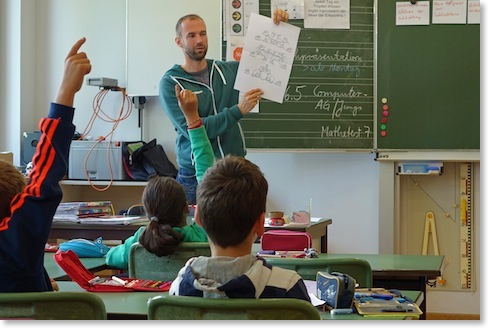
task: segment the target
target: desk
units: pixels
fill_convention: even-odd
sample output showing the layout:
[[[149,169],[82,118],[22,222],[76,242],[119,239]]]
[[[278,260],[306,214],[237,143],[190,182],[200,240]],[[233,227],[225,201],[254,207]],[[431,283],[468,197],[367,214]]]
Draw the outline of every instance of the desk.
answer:
[[[434,279],[441,275],[441,269],[443,265],[444,256],[428,255],[408,255],[386,254],[331,254],[319,254],[319,258],[358,258],[363,259],[369,262],[373,272],[373,287],[382,287],[388,289],[413,290],[420,291],[426,296],[426,284],[427,280]],[[420,319],[425,319],[426,309],[426,299],[418,305],[423,313]],[[311,261],[312,259],[303,259]]]
[[[107,318],[113,320],[126,320],[128,319],[143,320],[147,319],[147,314],[148,310],[147,306],[147,302],[149,298],[159,295],[167,295],[169,292],[91,292],[101,298],[105,305],[107,313]],[[58,281],[59,291],[67,292],[65,291],[77,292],[86,291],[76,283],[71,281]]]
[[[136,230],[143,226],[149,222],[138,222],[127,225],[113,225],[91,224],[87,224],[59,222],[54,222],[50,232],[49,239],[67,239],[81,238],[93,240],[101,236],[105,240],[124,240],[134,234]],[[313,240],[320,238],[320,253],[327,253],[327,235],[328,225],[332,224],[332,219],[321,219],[320,221],[311,223],[305,226],[289,226],[283,227],[265,226],[265,231],[272,230],[279,230],[281,229],[297,231],[305,231],[309,233]],[[186,222],[191,223],[191,218],[188,218]]]
[[[380,316],[363,316],[357,313],[352,314],[348,315],[334,315],[334,317],[329,313],[321,312],[321,318],[324,320],[404,320],[409,318],[401,315],[384,317]],[[425,294],[419,291],[405,291],[401,290],[402,295],[407,297],[415,303],[420,306],[424,299]]]
[[[108,319],[117,320],[125,320],[130,319],[143,320],[147,319],[147,300],[152,297],[159,295],[168,295],[168,292],[96,292],[95,294],[101,298],[105,305]],[[321,313],[322,319],[355,320],[367,320],[373,319],[364,317],[358,314],[350,315],[334,316],[333,319],[329,313]],[[73,282],[60,281],[58,284],[60,291],[66,292],[67,291],[77,292],[84,291],[79,285]],[[421,296],[421,292],[409,291],[402,291],[406,296],[416,301]],[[403,316],[393,317],[387,319],[394,320],[404,319]]]
[[[44,266],[50,278],[57,280],[70,280],[63,269],[57,264],[53,257],[54,253],[46,252],[44,256]],[[82,263],[89,271],[94,272],[100,271],[109,267],[105,264],[105,258],[79,258]]]
[[[119,240],[123,241],[134,234],[141,226],[145,226],[148,222],[142,221],[144,222],[137,222],[126,225],[114,225],[92,224],[87,224],[59,222],[53,222],[49,237],[50,240],[55,239],[64,239],[68,240],[76,238],[81,238],[93,240],[101,236],[105,240]]]
[[[320,253],[327,253],[327,244],[328,246],[327,235],[328,225],[332,224],[332,219],[322,219],[317,222],[312,222],[305,226],[282,226],[284,227],[276,226],[271,226],[265,225],[265,231],[272,230],[287,230],[307,232],[312,236],[312,240],[320,238]]]

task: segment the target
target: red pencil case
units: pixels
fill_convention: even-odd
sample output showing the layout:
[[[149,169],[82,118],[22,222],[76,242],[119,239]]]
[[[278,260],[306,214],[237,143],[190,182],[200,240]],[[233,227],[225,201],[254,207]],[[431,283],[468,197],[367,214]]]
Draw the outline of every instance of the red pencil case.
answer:
[[[312,247],[312,239],[311,235],[307,232],[284,230],[269,230],[264,233],[261,240],[261,244],[262,250],[287,251],[303,251]]]
[[[118,278],[117,280],[110,278],[101,278],[96,276],[88,270],[86,268],[79,259],[75,252],[69,250],[67,251],[60,251],[54,254],[54,258],[57,263],[66,273],[71,279],[80,285],[85,290],[93,292],[120,292],[143,291],[159,291],[163,292],[169,290],[171,285],[171,281],[165,282],[152,280],[131,278]]]

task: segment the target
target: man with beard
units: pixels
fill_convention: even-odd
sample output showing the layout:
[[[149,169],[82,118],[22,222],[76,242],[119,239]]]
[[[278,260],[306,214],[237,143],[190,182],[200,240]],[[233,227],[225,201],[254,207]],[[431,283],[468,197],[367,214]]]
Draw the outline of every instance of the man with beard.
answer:
[[[243,133],[239,123],[240,119],[255,107],[263,93],[260,89],[252,89],[245,93],[243,97],[239,100],[239,91],[234,89],[235,81],[239,62],[233,61],[219,61],[205,58],[208,47],[208,42],[205,23],[199,15],[190,14],[180,18],[176,25],[176,33],[175,42],[182,50],[185,62],[181,65],[176,64],[164,74],[159,85],[159,95],[162,106],[177,131],[176,150],[178,169],[176,180],[184,186],[189,204],[196,204],[196,189],[197,183],[188,129],[204,125],[212,146],[216,158],[222,158],[228,155],[245,156],[246,152]],[[190,90],[198,96],[198,110],[200,118],[194,122],[187,123],[178,105],[176,94],[182,90]],[[273,20],[276,25],[281,21],[288,21],[288,13],[280,9],[276,9],[273,14]]]

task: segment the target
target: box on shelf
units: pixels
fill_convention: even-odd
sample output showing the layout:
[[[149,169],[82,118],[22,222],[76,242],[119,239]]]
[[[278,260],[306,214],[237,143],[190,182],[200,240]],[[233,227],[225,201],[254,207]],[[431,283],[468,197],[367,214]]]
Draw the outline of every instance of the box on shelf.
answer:
[[[122,153],[122,142],[117,141],[113,142],[103,141],[103,142],[80,140],[72,141],[69,154],[68,178],[75,180],[87,180],[87,176],[92,180],[130,180],[124,169]]]

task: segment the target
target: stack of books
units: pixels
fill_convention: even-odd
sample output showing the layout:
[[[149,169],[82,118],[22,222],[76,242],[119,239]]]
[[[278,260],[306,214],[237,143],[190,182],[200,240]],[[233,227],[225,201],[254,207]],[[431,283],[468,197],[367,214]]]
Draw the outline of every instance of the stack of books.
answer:
[[[91,202],[64,202],[60,203],[54,216],[53,222],[80,222],[85,218],[94,218],[106,216],[110,216],[114,215],[114,209],[111,201],[93,201]]]

